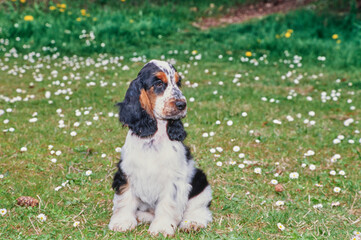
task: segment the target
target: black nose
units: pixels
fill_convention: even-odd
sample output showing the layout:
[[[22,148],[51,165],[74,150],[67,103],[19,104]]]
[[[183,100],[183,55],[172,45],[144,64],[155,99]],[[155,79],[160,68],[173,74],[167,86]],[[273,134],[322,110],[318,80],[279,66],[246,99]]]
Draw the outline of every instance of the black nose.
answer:
[[[176,101],[175,106],[176,104],[177,109],[182,110],[184,110],[186,107],[186,102],[182,101]]]

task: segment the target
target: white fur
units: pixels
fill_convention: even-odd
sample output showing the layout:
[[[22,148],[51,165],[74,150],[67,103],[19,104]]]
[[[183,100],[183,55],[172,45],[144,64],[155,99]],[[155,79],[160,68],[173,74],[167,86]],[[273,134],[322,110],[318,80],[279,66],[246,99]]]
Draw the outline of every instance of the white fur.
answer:
[[[166,129],[167,121],[157,120],[158,124],[158,130],[151,138],[140,138],[134,134],[129,130],[125,143],[122,149],[122,157],[121,168],[127,177],[129,186],[121,196],[115,194],[114,201],[114,211],[109,226],[112,230],[125,231],[131,229],[136,225],[134,221],[137,217],[139,221],[146,222],[151,222],[149,232],[153,234],[162,233],[166,235],[173,235],[177,226],[184,220],[195,222],[200,226],[205,227],[212,219],[211,214],[207,206],[211,199],[211,191],[209,186],[200,194],[188,200],[188,195],[191,188],[190,182],[195,172],[195,169],[193,160],[187,161],[183,144],[181,142],[169,140]],[[183,223],[182,228],[186,229],[188,227]],[[196,212],[201,215],[195,216]]]

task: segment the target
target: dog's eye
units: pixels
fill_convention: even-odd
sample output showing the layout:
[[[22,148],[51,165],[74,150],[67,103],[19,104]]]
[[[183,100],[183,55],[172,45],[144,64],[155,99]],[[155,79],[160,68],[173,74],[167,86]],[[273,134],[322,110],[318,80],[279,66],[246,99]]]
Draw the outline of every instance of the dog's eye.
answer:
[[[164,86],[164,82],[160,80],[156,82],[155,85],[157,87],[163,87]]]

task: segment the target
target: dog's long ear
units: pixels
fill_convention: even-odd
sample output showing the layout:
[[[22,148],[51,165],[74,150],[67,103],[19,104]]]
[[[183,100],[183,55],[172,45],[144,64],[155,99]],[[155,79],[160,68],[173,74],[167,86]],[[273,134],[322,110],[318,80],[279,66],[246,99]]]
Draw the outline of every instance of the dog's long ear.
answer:
[[[168,120],[167,128],[167,132],[170,139],[171,140],[181,141],[182,142],[186,138],[187,134],[184,128],[183,124],[181,120]]]
[[[147,113],[147,111],[141,107],[140,99],[140,95],[142,87],[142,84],[139,77],[132,81],[126,93],[125,98],[123,102],[117,104],[119,107],[119,118],[120,122],[129,127],[137,136],[142,137],[148,137],[153,135],[157,130],[157,123],[155,119]]]

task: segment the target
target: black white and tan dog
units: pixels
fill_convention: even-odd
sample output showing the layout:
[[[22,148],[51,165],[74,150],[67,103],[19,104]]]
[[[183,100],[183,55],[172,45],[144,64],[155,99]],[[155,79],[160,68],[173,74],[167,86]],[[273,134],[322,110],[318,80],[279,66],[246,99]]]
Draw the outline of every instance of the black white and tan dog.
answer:
[[[138,223],[150,222],[149,233],[156,235],[160,233],[164,235],[173,235],[177,227],[186,231],[203,228],[212,221],[212,215],[209,208],[212,200],[212,191],[205,174],[199,169],[195,168],[189,148],[183,144],[187,134],[180,119],[186,116],[187,108],[186,100],[181,91],[181,78],[174,67],[165,61],[152,60],[142,68],[136,79],[132,81],[126,93],[124,101],[118,104],[120,109],[119,114],[119,119],[129,130],[121,154],[121,159],[118,165],[118,170],[114,177],[113,188],[115,189],[113,213],[109,225],[111,230],[124,232],[135,228]]]

